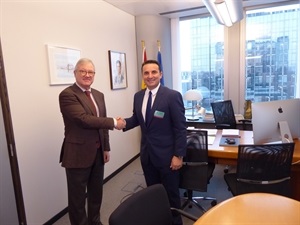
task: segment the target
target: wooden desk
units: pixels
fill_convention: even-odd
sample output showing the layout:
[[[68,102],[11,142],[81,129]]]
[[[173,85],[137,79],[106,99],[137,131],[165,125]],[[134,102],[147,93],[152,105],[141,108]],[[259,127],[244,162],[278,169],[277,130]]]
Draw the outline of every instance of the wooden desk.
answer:
[[[217,205],[212,208],[198,219],[193,225],[211,225],[215,224],[238,225],[244,225],[249,224],[262,225],[269,224],[276,225],[274,224],[283,225],[300,225],[300,202],[286,197],[272,194],[262,193],[251,193],[237,196],[224,201]]]
[[[208,154],[210,160],[218,164],[232,165],[236,165],[237,162],[238,148],[237,146],[219,146],[220,138],[221,140],[222,130],[218,130],[213,145],[208,146],[209,149]],[[300,201],[300,139],[295,140],[295,146],[293,158],[292,175],[292,179],[291,179],[293,191],[293,198]],[[253,144],[253,131],[240,131],[241,138],[240,139],[240,144]]]

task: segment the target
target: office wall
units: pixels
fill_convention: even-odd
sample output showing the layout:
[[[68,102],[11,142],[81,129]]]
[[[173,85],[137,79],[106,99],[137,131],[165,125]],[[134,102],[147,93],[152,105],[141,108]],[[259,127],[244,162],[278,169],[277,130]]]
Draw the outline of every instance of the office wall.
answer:
[[[157,59],[158,47],[157,41],[159,40],[161,45],[161,50],[163,69],[164,85],[172,89],[172,82],[173,78],[172,69],[172,62],[171,57],[172,53],[171,48],[171,23],[169,18],[160,16],[150,15],[142,15],[136,17],[136,35],[137,41],[136,45],[137,47],[138,63],[139,81],[141,84],[141,73],[142,53],[142,46],[141,41],[144,40],[145,42],[147,57],[147,59]]]
[[[63,123],[58,104],[58,95],[67,85],[49,86],[49,71],[46,44],[77,49],[81,49],[81,56],[90,58],[94,61],[96,68],[96,75],[93,87],[98,89],[105,93],[108,116],[131,116],[133,95],[139,88],[138,80],[135,29],[135,20],[133,16],[129,15],[102,1],[48,1],[44,0],[36,1],[28,1],[0,0],[0,28],[5,69],[17,152],[27,220],[27,224],[43,224],[67,206],[67,195],[65,175],[64,169],[58,163],[60,149],[63,138]],[[139,142],[140,132],[138,128],[128,132],[110,131],[111,153],[111,160],[106,166],[105,176],[109,175],[129,160],[139,152]],[[128,88],[119,90],[110,90],[110,84],[108,50],[126,52]]]

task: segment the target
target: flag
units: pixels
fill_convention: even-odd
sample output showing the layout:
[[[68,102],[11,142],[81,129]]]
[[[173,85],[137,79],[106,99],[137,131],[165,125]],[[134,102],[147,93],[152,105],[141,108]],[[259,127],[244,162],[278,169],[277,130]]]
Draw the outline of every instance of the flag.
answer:
[[[159,47],[157,57],[157,61],[159,62],[160,66],[161,72],[163,72],[162,57],[161,54],[160,49]],[[164,85],[164,77],[163,75],[160,81],[161,84]]]
[[[147,59],[146,51],[146,47],[144,46],[143,45],[142,59],[142,63],[146,61]],[[146,85],[143,79],[142,78],[141,89],[145,89],[146,87]]]

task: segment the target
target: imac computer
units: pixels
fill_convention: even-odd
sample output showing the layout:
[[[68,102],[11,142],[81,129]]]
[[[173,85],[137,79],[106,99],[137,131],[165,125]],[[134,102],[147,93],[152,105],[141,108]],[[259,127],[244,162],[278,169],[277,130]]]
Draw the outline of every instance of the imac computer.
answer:
[[[287,100],[279,100],[275,101],[265,102],[252,103],[252,116],[253,134],[253,138],[254,144],[264,144],[278,142],[291,142],[295,139],[300,137],[300,99],[289,99]]]

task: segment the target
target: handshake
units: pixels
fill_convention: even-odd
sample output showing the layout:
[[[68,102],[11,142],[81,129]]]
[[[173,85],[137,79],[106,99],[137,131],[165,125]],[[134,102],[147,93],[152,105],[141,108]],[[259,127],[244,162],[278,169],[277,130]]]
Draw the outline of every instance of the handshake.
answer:
[[[117,122],[117,123],[115,127],[116,129],[120,130],[125,128],[126,126],[126,120],[125,122],[124,118],[118,117],[116,118],[115,118]]]

